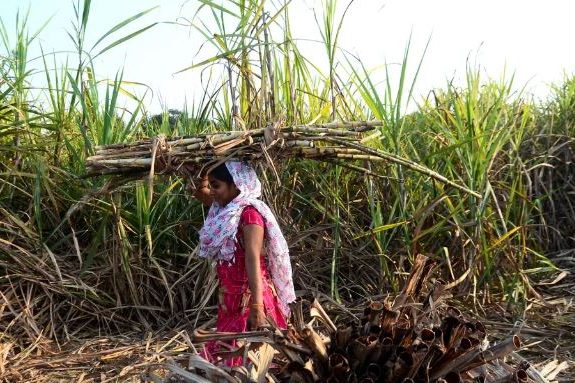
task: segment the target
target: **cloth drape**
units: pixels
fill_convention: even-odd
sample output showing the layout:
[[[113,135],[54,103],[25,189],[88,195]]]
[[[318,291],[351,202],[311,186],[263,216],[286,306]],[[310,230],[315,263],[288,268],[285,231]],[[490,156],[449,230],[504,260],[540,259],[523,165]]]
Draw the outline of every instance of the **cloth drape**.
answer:
[[[234,182],[241,193],[224,207],[214,202],[210,208],[203,227],[200,231],[200,256],[219,261],[233,262],[237,244],[236,237],[240,216],[244,208],[251,205],[263,216],[265,224],[265,232],[264,245],[269,273],[277,293],[281,310],[285,316],[289,317],[289,304],[295,300],[295,295],[288,246],[275,217],[268,206],[261,199],[261,184],[252,166],[246,162],[228,161],[225,164],[232,177]]]

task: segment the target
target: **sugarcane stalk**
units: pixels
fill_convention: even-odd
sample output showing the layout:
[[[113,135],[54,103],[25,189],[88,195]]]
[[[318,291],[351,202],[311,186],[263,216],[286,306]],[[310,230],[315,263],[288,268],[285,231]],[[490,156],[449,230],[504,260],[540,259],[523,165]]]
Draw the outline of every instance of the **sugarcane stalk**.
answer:
[[[314,142],[311,140],[286,140],[284,146],[289,148],[292,147],[314,147]]]
[[[471,349],[474,347],[472,341],[468,338],[462,338],[457,346],[450,347],[442,357],[443,358],[439,359],[435,365],[435,368],[442,368],[440,367],[447,364],[451,361],[455,359],[461,355],[471,352]]]
[[[362,152],[354,149],[334,147],[295,147],[292,152],[299,153],[305,155],[333,155],[337,154],[360,155],[363,153]]]
[[[429,347],[427,352],[421,361],[420,361],[416,371],[412,371],[415,375],[419,375],[423,376],[427,378],[429,374],[430,366],[434,365],[437,360],[441,359],[445,352],[445,348],[440,344],[434,343]]]
[[[190,145],[196,143],[201,142],[205,140],[204,138],[196,137],[190,137],[186,138],[174,138],[168,141],[167,140],[167,144],[171,146],[171,147],[184,146]]]
[[[460,371],[463,369],[468,369],[467,367],[469,363],[477,358],[481,355],[481,350],[476,350],[460,356],[435,369],[432,372],[430,376],[431,380],[440,378],[438,377],[444,377],[448,373],[452,371]]]
[[[186,146],[186,149],[191,151],[204,148],[205,147],[215,147],[230,143],[231,142],[237,143],[241,143],[247,140],[249,142],[254,142],[252,137],[258,134],[262,134],[264,130],[260,129],[256,130],[244,132],[235,132],[224,134],[218,134],[210,137],[203,141],[198,143],[194,143]]]
[[[337,349],[342,350],[346,349],[351,338],[352,333],[354,329],[350,326],[345,326],[347,327],[341,327],[336,330],[335,337],[335,344]]]
[[[426,344],[422,343],[418,349],[413,354],[413,359],[414,361],[412,366],[409,372],[408,373],[408,377],[410,378],[414,378],[418,373],[423,363],[426,359],[426,357],[429,352],[429,348]]]
[[[285,140],[297,140],[299,139],[315,141],[326,141],[325,138],[327,136],[335,136],[327,133],[322,133],[319,135],[315,134],[308,134],[296,131],[290,132],[284,132],[278,135]],[[356,136],[337,136],[340,140],[348,142],[361,142],[361,137],[359,134]],[[253,139],[255,140],[259,140],[259,137]]]
[[[381,354],[381,345],[379,341],[378,336],[374,335],[369,335],[366,340],[366,353],[365,360],[369,362],[376,362],[380,358]]]
[[[356,361],[358,366],[363,364],[367,355],[367,345],[359,339],[353,339],[349,344],[346,350],[350,355]]]
[[[391,335],[393,330],[394,325],[398,318],[399,318],[400,312],[391,308],[388,304],[384,304],[384,307],[382,311],[381,318],[381,327],[386,334]]]
[[[98,161],[98,166],[105,167],[117,166],[126,167],[150,167],[152,163],[152,158],[131,158],[129,159],[106,159]]]
[[[431,375],[432,379],[436,379],[446,374],[451,371],[457,371],[461,372],[466,371],[490,362],[495,359],[501,358],[518,349],[521,345],[520,339],[516,334],[510,338],[484,351],[478,350],[469,352],[454,359],[434,371]]]
[[[394,348],[393,341],[390,337],[386,337],[381,340],[380,347],[380,360],[382,361],[386,361],[389,359]]]
[[[329,369],[334,376],[339,377],[348,373],[349,373],[350,369],[349,363],[346,357],[338,353],[332,353],[329,357],[328,361],[328,365]]]
[[[384,307],[384,303],[379,301],[375,301],[370,303],[369,308],[369,312],[367,318],[368,323],[372,326],[378,325],[380,320],[381,313],[383,312]]]
[[[407,338],[409,334],[411,334],[413,330],[409,323],[406,319],[402,318],[396,322],[392,328],[392,338],[395,344],[405,344],[405,338]]]
[[[482,195],[472,190],[458,184],[450,180],[438,173],[424,166],[410,160],[402,158],[398,156],[375,149],[365,147],[365,146],[351,142],[347,142],[347,146],[363,151],[367,154],[385,159],[391,162],[402,165],[410,169],[426,175],[438,181],[449,185],[457,189],[461,190],[478,198],[478,199],[482,199]],[[326,137],[326,141],[342,144],[345,142],[333,137]]]
[[[435,333],[432,329],[428,328],[423,328],[420,333],[420,338],[422,342],[428,346],[429,346],[434,342],[435,338]]]
[[[351,170],[364,174],[366,176],[374,177],[384,179],[389,179],[390,177],[375,173],[372,171],[363,167],[354,165],[350,163],[346,163],[345,161],[339,161],[331,159],[332,158],[323,160],[319,157],[318,160],[335,165],[350,169]],[[375,160],[379,162],[379,159]]]
[[[141,152],[145,151],[145,152],[149,153],[150,151],[151,142],[144,145],[132,145],[117,149],[109,149],[107,148],[95,151],[95,154],[87,158],[89,159],[93,159],[99,156],[105,157],[109,155],[120,154],[126,155],[128,156],[135,152]]]
[[[370,156],[371,155],[353,154],[346,154],[338,153],[334,155],[335,158],[351,160],[365,160],[378,162],[382,160],[380,157]]]
[[[383,121],[377,120],[373,120],[371,121],[356,121],[338,122],[334,122],[322,124],[317,124],[313,126],[329,129],[353,129],[374,128],[379,126],[383,126]]]
[[[496,359],[499,359],[509,354],[514,351],[518,350],[521,346],[521,341],[518,335],[513,335],[512,337],[491,347],[487,349],[482,352],[466,366],[466,370],[468,370],[476,367],[490,362]]]
[[[100,161],[111,159],[126,158],[134,158],[147,157],[151,155],[149,148],[146,148],[146,150],[135,151],[123,152],[113,152],[109,154],[103,155],[99,154],[92,156],[87,159],[87,163],[88,165],[92,164],[96,164]]]

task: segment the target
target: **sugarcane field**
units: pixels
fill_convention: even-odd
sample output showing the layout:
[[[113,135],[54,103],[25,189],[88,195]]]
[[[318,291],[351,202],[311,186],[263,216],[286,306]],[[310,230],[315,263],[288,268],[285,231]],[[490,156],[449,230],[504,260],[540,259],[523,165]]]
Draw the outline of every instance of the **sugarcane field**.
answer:
[[[439,68],[426,68],[426,55],[433,55],[433,35],[419,45],[417,34],[353,37],[361,23],[347,28],[348,19],[360,17],[367,29],[370,1],[290,0],[95,1],[35,2],[9,0],[0,11],[0,382],[301,383],[575,383],[575,78],[567,67],[560,81],[546,85],[545,98],[536,97],[514,78],[521,66],[494,78],[486,74],[481,64],[467,60],[459,82],[444,72],[443,86],[420,90],[415,83]],[[373,50],[383,52],[391,40],[401,40],[403,56],[394,61],[381,54],[373,67],[341,41],[369,39]],[[162,75],[190,90],[178,105],[158,87]],[[384,15],[400,3],[390,0],[376,9]],[[441,12],[449,7],[441,2],[430,2]],[[143,72],[159,78],[146,85]]]

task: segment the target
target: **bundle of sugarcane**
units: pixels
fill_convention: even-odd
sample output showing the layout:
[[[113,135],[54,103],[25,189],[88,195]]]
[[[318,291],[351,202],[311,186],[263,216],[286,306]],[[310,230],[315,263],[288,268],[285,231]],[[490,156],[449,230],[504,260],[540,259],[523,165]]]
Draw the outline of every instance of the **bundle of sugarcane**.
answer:
[[[447,304],[446,294],[450,287],[439,280],[427,281],[435,264],[421,254],[416,261],[404,289],[394,300],[373,301],[368,304],[362,317],[336,325],[316,299],[310,305],[310,318],[304,320],[302,299],[292,306],[292,321],[287,331],[257,331],[240,334],[211,332],[200,328],[194,332],[194,342],[204,342],[210,340],[240,340],[241,347],[226,355],[243,355],[252,361],[250,370],[243,368],[228,369],[215,366],[194,355],[190,360],[189,369],[185,371],[171,365],[172,371],[190,376],[207,375],[210,381],[245,382],[262,381],[309,383],[316,382],[393,383],[428,382],[434,383],[523,382],[544,383],[537,371],[524,362],[513,365],[507,363],[504,358],[521,347],[518,335],[490,345],[484,325],[479,321],[467,318],[460,310]],[[266,345],[256,353],[252,348],[262,342]],[[271,360],[278,369],[270,370]]]
[[[132,143],[116,144],[97,146],[95,155],[88,157],[86,163],[86,177],[111,174],[130,176],[146,173],[153,176],[158,164],[162,174],[175,174],[186,177],[193,176],[215,164],[228,160],[264,160],[273,165],[273,159],[290,158],[303,158],[333,162],[365,174],[379,176],[368,169],[349,163],[356,160],[373,161],[384,161],[397,164],[422,174],[481,199],[482,195],[461,185],[422,165],[403,157],[364,145],[365,142],[378,135],[378,131],[366,137],[364,133],[382,125],[382,121],[357,121],[353,122],[337,122],[318,125],[298,125],[285,127],[278,123],[264,128],[251,130],[168,138],[161,136]]]
[[[167,138],[162,136],[127,144],[115,144],[96,147],[96,153],[87,159],[87,176],[106,174],[124,174],[150,171],[152,164],[159,160],[169,165],[168,172],[178,172],[182,165],[202,165],[225,159],[234,159],[251,160],[277,158],[306,158],[319,159],[336,158],[341,160],[350,159],[368,159],[377,160],[382,158],[371,156],[362,149],[361,141],[364,137],[363,133],[383,124],[379,121],[352,122],[332,123],[320,125],[300,125],[283,127],[278,123],[266,128],[243,131],[233,131],[224,133],[204,134],[194,136]]]

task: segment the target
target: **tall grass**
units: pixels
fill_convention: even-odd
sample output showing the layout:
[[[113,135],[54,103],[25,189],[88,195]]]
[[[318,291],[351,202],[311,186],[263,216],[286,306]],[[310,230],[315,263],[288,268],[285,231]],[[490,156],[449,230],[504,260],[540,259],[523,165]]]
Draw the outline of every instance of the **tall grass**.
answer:
[[[389,66],[383,66],[385,82],[377,85],[374,74],[336,44],[348,5],[329,0],[317,14],[320,47],[327,55],[327,68],[312,63],[301,53],[299,41],[293,36],[288,3],[278,5],[254,0],[202,2],[191,19],[195,30],[207,41],[197,63],[181,70],[209,70],[212,76],[203,97],[180,113],[168,112],[152,118],[144,113],[144,102],[128,92],[120,67],[114,79],[100,79],[92,59],[142,33],[152,33],[154,24],[138,25],[141,16],[153,10],[146,10],[118,23],[94,42],[86,41],[91,1],[75,3],[76,21],[69,36],[77,54],[64,59],[54,54],[44,54],[41,63],[47,86],[45,102],[31,98],[31,70],[26,53],[36,34],[29,38],[25,22],[18,22],[16,46],[3,26],[0,78],[0,234],[1,300],[12,307],[2,320],[4,337],[21,331],[31,340],[45,324],[51,337],[72,337],[97,325],[113,332],[129,326],[169,326],[182,321],[198,321],[209,311],[216,284],[209,265],[195,258],[197,232],[203,221],[204,208],[185,194],[182,180],[166,177],[155,182],[109,178],[83,179],[84,161],[97,145],[133,140],[154,134],[185,135],[208,131],[263,127],[276,121],[287,125],[376,118],[386,122],[380,131],[365,142],[398,157],[408,158],[479,193],[482,198],[454,189],[404,165],[362,164],[377,176],[364,176],[341,164],[294,161],[277,164],[278,175],[263,170],[264,195],[280,219],[290,244],[297,288],[316,289],[344,301],[396,289],[416,252],[426,252],[440,264],[448,281],[461,280],[461,292],[485,289],[502,292],[508,301],[519,302],[536,293],[530,281],[556,269],[551,257],[573,248],[574,207],[572,179],[574,79],[568,78],[557,86],[549,103],[538,105],[521,95],[512,95],[513,80],[481,79],[477,68],[469,68],[464,88],[448,84],[420,102],[415,112],[407,113],[406,104],[414,102],[412,91],[426,52],[411,53],[409,41],[397,77]],[[120,93],[136,101],[132,111],[119,106]],[[58,321],[67,323],[63,328],[52,325]],[[408,78],[412,66],[416,75]]]

